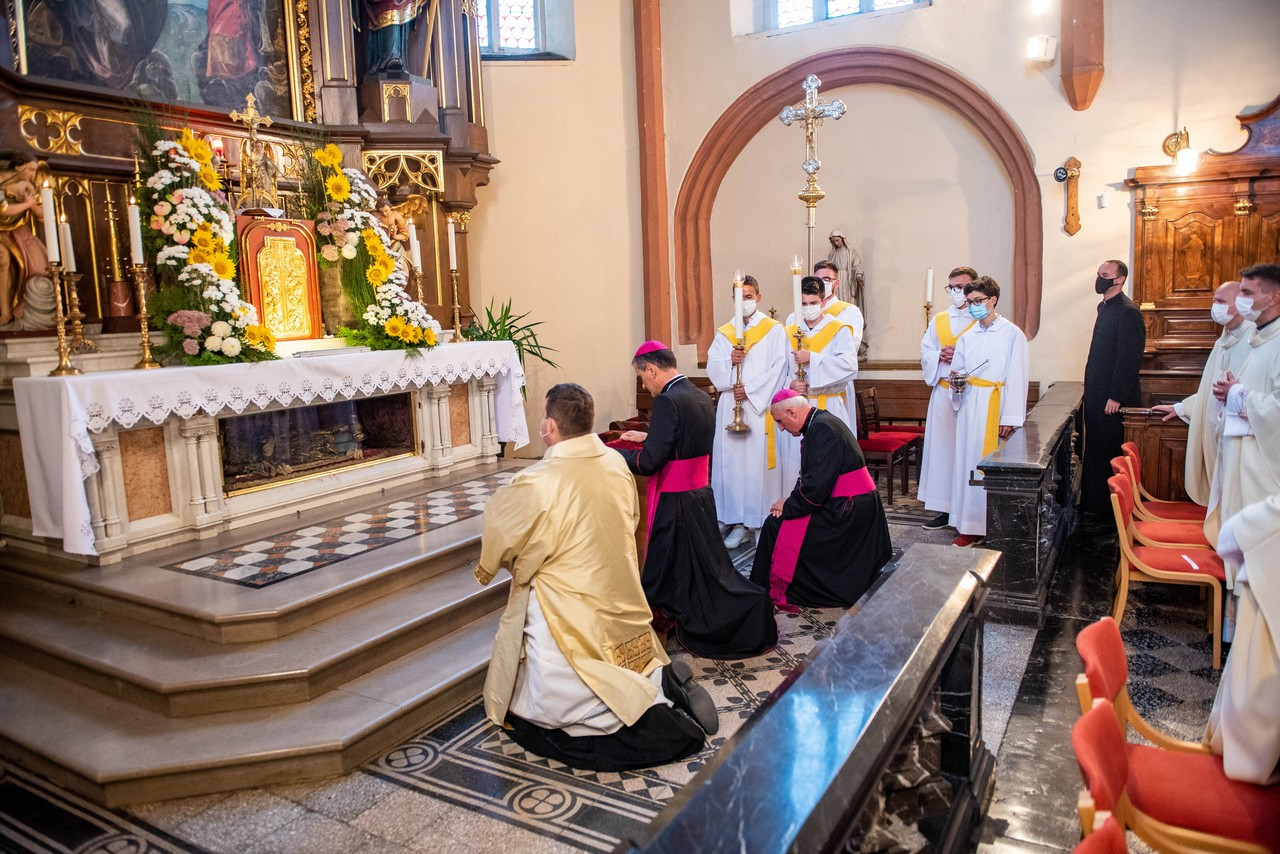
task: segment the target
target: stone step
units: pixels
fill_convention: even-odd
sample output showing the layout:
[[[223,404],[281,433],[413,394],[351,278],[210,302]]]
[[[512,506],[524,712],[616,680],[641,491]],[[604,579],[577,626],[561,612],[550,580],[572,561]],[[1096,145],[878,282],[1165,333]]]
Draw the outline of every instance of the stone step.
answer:
[[[0,657],[0,750],[15,761],[60,785],[111,806],[308,780],[341,774],[435,723],[476,697],[481,687],[501,611],[497,610],[305,703],[176,718],[113,697],[8,656]]]
[[[49,672],[173,718],[301,702],[314,698],[504,605],[510,578],[505,576],[484,588],[476,583],[469,562],[278,639],[244,644],[221,644],[32,593],[12,596],[0,603],[0,652]]]

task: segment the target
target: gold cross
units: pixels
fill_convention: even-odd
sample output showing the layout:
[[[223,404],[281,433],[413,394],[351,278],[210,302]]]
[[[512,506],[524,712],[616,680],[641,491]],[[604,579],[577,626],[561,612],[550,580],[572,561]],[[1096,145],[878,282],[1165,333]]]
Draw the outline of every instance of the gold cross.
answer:
[[[256,97],[251,93],[246,95],[246,104],[244,112],[236,110],[229,113],[229,119],[245,124],[248,128],[248,138],[251,145],[256,141],[258,126],[268,127],[272,126],[272,118],[261,114],[256,109]]]

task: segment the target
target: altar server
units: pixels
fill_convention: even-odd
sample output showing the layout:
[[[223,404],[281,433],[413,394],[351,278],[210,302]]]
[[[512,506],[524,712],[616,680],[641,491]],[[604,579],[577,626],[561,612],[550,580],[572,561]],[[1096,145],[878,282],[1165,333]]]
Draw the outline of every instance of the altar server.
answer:
[[[822,312],[849,327],[853,339],[855,358],[852,376],[846,386],[846,402],[849,414],[847,422],[853,432],[857,435],[857,416],[855,392],[855,382],[858,371],[856,356],[865,354],[864,340],[865,318],[858,305],[842,300],[838,295],[841,285],[840,273],[835,263],[827,259],[814,264],[812,275],[823,283]],[[797,321],[793,312],[788,315],[786,326],[794,326]]]
[[[772,413],[778,424],[792,436],[802,436],[800,475],[789,495],[775,503],[762,529],[752,572],[752,581],[769,589],[772,600],[780,607],[791,611],[797,606],[850,608],[865,592],[891,556],[890,537],[881,499],[854,437],[842,419],[813,407],[798,391],[780,390],[773,400]]]
[[[753,276],[746,276],[741,283],[741,315],[719,328],[708,354],[707,375],[719,392],[712,458],[711,482],[719,524],[729,527],[724,543],[729,550],[739,547],[748,531],[755,536],[775,500],[783,494],[782,471],[777,462],[777,429],[769,410],[770,399],[786,382],[789,349],[783,325],[758,310],[759,286]],[[726,429],[734,420],[735,402],[742,403],[742,420],[749,428],[748,432],[731,432]]]
[[[640,514],[634,484],[624,462],[591,432],[595,405],[581,386],[560,383],[549,391],[540,432],[549,447],[544,459],[518,473],[511,484],[497,491],[485,507],[481,557],[474,574],[486,586],[502,568],[512,575],[508,602],[499,626],[484,689],[486,716],[526,749],[576,768],[615,771],[667,763],[697,752],[717,726],[714,703],[692,679],[687,663],[672,665],[650,624],[650,613],[640,583],[632,535]],[[671,707],[673,701],[699,723]]]
[[[970,486],[970,478],[981,478],[977,464],[1024,423],[1029,382],[1027,339],[1021,330],[997,312],[1000,286],[988,276],[982,276],[965,287],[967,309],[977,324],[957,341],[948,382],[954,386],[958,375],[966,380],[958,401],[951,490],[950,521],[959,533],[952,544],[962,547],[977,544],[986,534],[986,494],[984,486]]]
[[[1250,349],[1238,376],[1230,371],[1213,385],[1214,396],[1225,404],[1221,461],[1221,496],[1218,506],[1209,512],[1219,521],[1234,515],[1246,506],[1280,493],[1280,321],[1280,263],[1256,264],[1242,271],[1240,291],[1236,298],[1237,311],[1257,325],[1248,342]],[[1229,586],[1233,583],[1235,568],[1233,560],[1224,558]]]
[[[823,283],[817,277],[805,277],[801,282],[801,302],[803,341],[800,349],[796,349],[796,325],[787,326],[788,340],[792,350],[789,388],[807,396],[811,404],[840,418],[854,431],[853,401],[849,399],[849,389],[857,372],[856,344],[850,328],[832,316],[823,312]],[[798,477],[800,465],[799,440],[786,435],[778,437],[784,489],[789,489]],[[798,370],[802,365],[807,373],[803,380],[799,379]]]
[[[927,509],[938,514],[922,526],[931,529],[946,527],[951,506],[951,493],[956,433],[956,417],[951,400],[950,386],[947,381],[957,341],[977,323],[967,310],[964,288],[977,279],[977,273],[972,267],[960,266],[951,271],[944,291],[952,303],[946,310],[936,314],[921,340],[921,365],[925,381],[932,389],[928,405],[917,496]]]
[[[675,354],[663,343],[651,340],[638,348],[632,363],[638,377],[653,399],[649,432],[629,431],[620,436],[625,441],[644,443],[640,450],[620,450],[632,472],[648,477],[648,543],[641,583],[649,603],[674,621],[677,639],[694,654],[707,658],[736,659],[755,656],[776,645],[777,630],[767,593],[735,572],[718,530],[714,497],[709,485],[710,455],[716,428],[715,413],[709,397],[678,371]]]

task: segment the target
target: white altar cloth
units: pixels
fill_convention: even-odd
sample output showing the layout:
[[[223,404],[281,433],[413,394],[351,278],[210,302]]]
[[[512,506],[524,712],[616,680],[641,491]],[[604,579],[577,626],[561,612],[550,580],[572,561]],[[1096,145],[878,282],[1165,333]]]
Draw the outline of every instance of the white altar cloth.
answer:
[[[323,403],[441,383],[454,384],[485,376],[495,376],[496,431],[500,441],[512,441],[518,449],[529,442],[522,392],[525,377],[513,344],[507,341],[448,343],[411,357],[402,351],[376,351],[218,366],[96,372],[67,377],[14,378],[13,385],[35,536],[61,538],[65,552],[96,556],[89,504],[82,481],[99,469],[90,433],[104,430],[113,422],[128,429],[144,418],[159,425],[172,415],[185,419],[202,412],[210,416],[242,413],[251,406]]]

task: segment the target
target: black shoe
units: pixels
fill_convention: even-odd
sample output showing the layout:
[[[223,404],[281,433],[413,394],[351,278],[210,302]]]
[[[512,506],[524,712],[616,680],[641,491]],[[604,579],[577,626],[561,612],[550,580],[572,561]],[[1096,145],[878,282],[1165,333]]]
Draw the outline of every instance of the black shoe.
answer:
[[[920,526],[926,529],[940,529],[948,526],[950,516],[946,513],[939,513],[936,517]]]
[[[719,724],[717,710],[708,692],[694,681],[691,669],[687,663],[682,660],[674,660],[663,670],[662,685],[664,693],[677,708],[689,714],[708,735],[714,735],[718,730]]]

